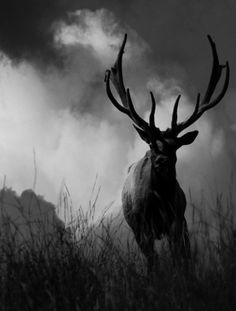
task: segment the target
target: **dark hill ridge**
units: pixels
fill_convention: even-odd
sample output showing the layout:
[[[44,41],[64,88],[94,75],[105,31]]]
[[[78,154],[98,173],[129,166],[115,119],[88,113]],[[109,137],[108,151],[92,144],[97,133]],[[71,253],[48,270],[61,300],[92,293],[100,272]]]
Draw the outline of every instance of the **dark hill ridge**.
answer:
[[[55,206],[51,203],[46,201],[43,197],[35,194],[33,190],[28,189],[23,191],[19,197],[12,189],[3,188],[0,192],[0,218],[1,236],[10,238],[20,243],[24,241],[41,240],[50,239],[55,237],[59,231],[63,232],[65,230],[65,226],[62,220],[58,218],[55,210]]]

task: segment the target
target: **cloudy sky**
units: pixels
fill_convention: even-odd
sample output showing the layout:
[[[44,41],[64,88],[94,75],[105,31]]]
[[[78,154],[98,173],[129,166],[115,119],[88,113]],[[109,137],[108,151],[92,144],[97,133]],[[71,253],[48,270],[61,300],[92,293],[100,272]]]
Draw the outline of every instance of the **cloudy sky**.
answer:
[[[124,70],[125,82],[131,89],[134,102],[140,114],[147,117],[150,106],[148,90],[153,90],[158,103],[156,122],[162,130],[169,126],[173,104],[177,95],[182,94],[179,117],[183,118],[193,110],[197,92],[204,94],[210,76],[212,55],[206,35],[210,34],[217,45],[220,62],[229,61],[231,72],[230,86],[226,96],[218,106],[204,115],[192,128],[201,130],[199,136],[193,145],[181,149],[178,154],[178,179],[187,193],[190,187],[196,198],[202,189],[212,198],[217,193],[226,192],[230,184],[230,179],[236,167],[236,35],[236,3],[232,0],[195,1],[191,0],[168,0],[164,1],[148,0],[119,1],[33,0],[2,0],[0,6],[0,48],[1,52],[0,73],[0,182],[14,189],[19,193],[25,189],[31,188],[51,202],[58,204],[61,191],[67,186],[75,209],[81,205],[85,208],[101,186],[97,209],[105,207],[115,200],[113,207],[120,206],[120,193],[128,166],[144,154],[148,147],[137,137],[129,120],[112,106],[106,96],[104,84],[104,72],[114,64],[124,33],[128,32],[128,41],[124,58]],[[96,188],[93,194],[93,186],[96,179]]]

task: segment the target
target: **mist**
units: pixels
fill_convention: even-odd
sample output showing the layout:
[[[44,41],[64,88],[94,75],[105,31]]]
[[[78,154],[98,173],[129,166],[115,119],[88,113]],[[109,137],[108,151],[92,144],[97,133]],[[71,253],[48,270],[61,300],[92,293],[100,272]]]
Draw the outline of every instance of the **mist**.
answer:
[[[24,57],[25,53],[14,55],[5,48],[0,67],[0,178],[3,186],[11,187],[19,193],[26,189],[31,188],[53,204],[58,205],[61,191],[66,186],[69,190],[74,212],[81,206],[86,209],[91,198],[93,186],[96,179],[96,191],[100,193],[97,205],[98,215],[108,206],[112,205],[112,211],[119,211],[121,203],[120,195],[128,167],[146,153],[148,146],[140,140],[132,126],[132,122],[113,107],[106,96],[104,82],[105,70],[112,66],[116,58],[124,33],[128,32],[128,43],[125,50],[124,61],[124,71],[125,83],[132,89],[132,98],[139,113],[148,118],[150,107],[149,89],[153,91],[158,103],[155,123],[162,129],[169,127],[173,105],[178,94],[182,94],[180,105],[179,120],[183,119],[192,112],[196,99],[193,95],[195,88],[190,82],[186,83],[187,70],[180,62],[176,66],[171,62],[160,67],[155,55],[156,46],[151,44],[131,26],[121,21],[110,9],[98,9],[94,11],[87,9],[80,9],[55,19],[54,32],[50,32],[50,41],[57,47],[54,51],[59,59],[63,59],[63,66],[55,66],[51,57],[39,58],[37,54],[26,54],[31,57]],[[179,181],[187,194],[190,188],[196,199],[203,188],[208,197],[213,193],[227,191],[235,165],[235,109],[233,104],[235,100],[235,93],[231,89],[229,94],[213,112],[206,113],[192,128],[200,130],[199,136],[193,145],[181,148],[178,154],[178,164],[177,168]],[[206,45],[204,53],[210,63],[210,47]],[[219,61],[225,63],[223,51]],[[44,60],[44,70],[38,59]],[[163,51],[166,44],[166,41],[161,44]],[[204,85],[208,84],[208,78],[204,79]],[[48,52],[44,55],[53,55]]]

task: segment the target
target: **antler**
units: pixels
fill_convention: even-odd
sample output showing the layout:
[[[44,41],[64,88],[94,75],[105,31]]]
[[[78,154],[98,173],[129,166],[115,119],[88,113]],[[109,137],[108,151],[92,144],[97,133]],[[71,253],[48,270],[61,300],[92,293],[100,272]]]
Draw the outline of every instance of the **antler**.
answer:
[[[198,93],[197,100],[194,111],[190,117],[185,121],[177,124],[177,114],[179,101],[181,96],[179,95],[177,98],[173,109],[171,127],[171,132],[175,134],[176,136],[182,131],[191,125],[197,120],[199,119],[204,112],[218,104],[224,96],[227,90],[229,83],[229,79],[230,73],[229,64],[227,61],[225,65],[220,65],[216,48],[216,46],[209,34],[207,39],[209,40],[213,56],[213,61],[212,70],[209,83],[206,92],[201,102],[200,99],[200,93]],[[213,95],[218,82],[219,82],[223,69],[226,69],[225,80],[221,91],[217,97],[213,100],[211,99]]]
[[[133,122],[137,125],[139,129],[141,129],[146,132],[153,135],[153,134],[158,135],[162,137],[161,131],[155,126],[155,122],[154,117],[156,106],[155,99],[151,91],[152,108],[150,115],[150,120],[149,124],[143,119],[139,116],[134,107],[131,97],[130,93],[129,88],[125,89],[122,70],[122,59],[127,38],[127,34],[125,34],[121,47],[118,54],[117,59],[114,65],[111,69],[106,71],[105,79],[106,85],[106,91],[109,98],[113,104],[118,110],[127,115],[131,118]],[[110,85],[110,80],[111,80],[121,100],[122,105],[116,100],[112,93]],[[138,128],[135,126],[136,130]]]

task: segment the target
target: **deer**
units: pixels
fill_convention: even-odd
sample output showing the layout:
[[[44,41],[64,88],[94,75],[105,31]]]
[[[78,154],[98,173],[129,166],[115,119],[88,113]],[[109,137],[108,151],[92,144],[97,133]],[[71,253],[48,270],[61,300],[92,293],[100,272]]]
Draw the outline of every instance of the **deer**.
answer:
[[[191,115],[184,121],[178,123],[178,109],[181,95],[178,95],[174,104],[172,113],[171,126],[163,131],[155,125],[155,120],[156,102],[152,91],[150,91],[151,103],[151,108],[149,116],[149,122],[145,121],[137,112],[134,106],[129,88],[125,87],[123,77],[122,60],[127,39],[127,33],[124,38],[114,65],[110,70],[106,70],[105,79],[107,96],[116,109],[130,118],[134,127],[141,139],[149,145],[149,149],[143,157],[128,169],[128,175],[124,184],[122,194],[122,204],[124,217],[127,223],[132,230],[136,241],[141,251],[146,258],[148,271],[153,271],[154,264],[158,266],[158,255],[155,249],[155,241],[166,237],[170,246],[172,257],[180,258],[184,262],[189,262],[191,255],[189,233],[187,223],[185,216],[186,204],[186,198],[184,192],[178,182],[176,175],[177,150],[183,146],[192,144],[200,131],[195,130],[188,132],[179,137],[179,134],[195,123],[206,111],[216,106],[223,98],[228,88],[230,73],[230,68],[227,60],[224,65],[220,65],[215,43],[209,34],[208,36],[213,58],[212,70],[206,91],[203,97],[198,93],[195,106]],[[215,91],[218,84],[221,79],[223,70],[225,76],[219,93],[215,96]],[[111,87],[111,82],[119,97],[119,101],[114,97]]]

